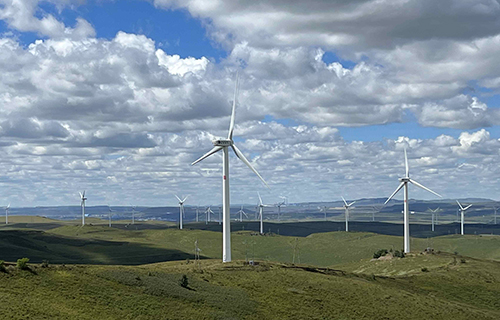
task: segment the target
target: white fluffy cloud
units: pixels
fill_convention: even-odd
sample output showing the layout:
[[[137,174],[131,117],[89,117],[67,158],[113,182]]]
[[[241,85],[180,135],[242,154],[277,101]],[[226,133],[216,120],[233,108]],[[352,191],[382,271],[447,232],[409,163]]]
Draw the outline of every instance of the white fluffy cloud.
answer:
[[[125,198],[143,205],[173,204],[175,199],[166,199],[170,193],[192,194],[191,203],[207,203],[220,193],[220,156],[215,156],[192,168],[189,164],[210,149],[213,137],[226,136],[236,70],[241,72],[235,135],[237,144],[272,186],[270,198],[286,195],[293,201],[324,200],[336,199],[342,194],[350,198],[388,196],[397,185],[396,178],[403,173],[403,147],[408,147],[412,176],[445,196],[493,196],[500,191],[496,183],[500,142],[486,128],[500,124],[499,109],[486,104],[487,97],[472,87],[486,87],[493,95],[500,87],[500,60],[496,53],[500,48],[498,1],[492,1],[338,1],[313,1],[308,3],[284,1],[154,1],[161,8],[187,8],[194,17],[203,19],[211,36],[228,50],[227,57],[218,62],[210,57],[184,57],[163,51],[154,40],[141,35],[119,32],[111,39],[96,38],[90,22],[78,18],[73,26],[67,26],[52,15],[39,11],[39,1],[0,1],[0,17],[12,30],[36,32],[43,38],[25,46],[6,34],[0,40],[0,148],[2,152],[0,182],[2,193],[14,203],[39,204],[72,203],[80,189],[88,189],[90,204],[111,202],[118,204]],[[393,139],[344,140],[339,128],[378,125],[409,121],[413,116],[422,127],[449,128],[472,131],[423,139],[412,133]],[[231,155],[233,202],[249,202],[262,187],[249,169]],[[355,62],[324,62],[326,50]],[[47,1],[59,8],[69,8],[81,2],[69,0]],[[480,185],[471,192],[463,176],[473,177],[466,181]],[[412,197],[429,197],[424,192],[412,191]]]

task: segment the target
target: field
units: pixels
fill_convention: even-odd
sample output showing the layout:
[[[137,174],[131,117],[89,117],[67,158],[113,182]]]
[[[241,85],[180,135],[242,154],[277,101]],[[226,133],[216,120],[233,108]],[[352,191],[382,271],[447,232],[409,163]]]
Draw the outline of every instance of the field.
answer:
[[[483,234],[462,236],[453,234],[425,237],[415,229],[417,236],[411,239],[413,253],[404,258],[371,261],[373,253],[381,248],[397,250],[402,248],[402,237],[397,235],[402,225],[379,223],[379,229],[387,233],[331,231],[338,225],[321,222],[265,224],[272,232],[263,236],[251,231],[252,223],[234,223],[232,238],[234,263],[220,264],[222,236],[218,224],[187,224],[185,230],[178,230],[172,224],[158,223],[115,224],[111,229],[101,221],[91,221],[92,225],[78,226],[76,221],[63,222],[39,218],[32,221],[14,221],[10,226],[0,226],[0,259],[8,262],[7,271],[0,274],[3,291],[0,307],[6,319],[46,318],[77,319],[321,319],[499,319],[500,312],[500,236]],[[33,263],[28,270],[18,270],[13,262],[27,256]],[[194,263],[195,240],[201,250],[201,263]],[[372,229],[377,223],[357,224],[358,229]],[[187,288],[180,285],[181,275],[186,275],[189,283]],[[434,254],[421,254],[426,247],[434,248]],[[44,260],[49,260],[49,266],[44,268],[39,264]],[[257,265],[249,265],[244,261],[255,261]],[[441,228],[453,228],[449,224]]]

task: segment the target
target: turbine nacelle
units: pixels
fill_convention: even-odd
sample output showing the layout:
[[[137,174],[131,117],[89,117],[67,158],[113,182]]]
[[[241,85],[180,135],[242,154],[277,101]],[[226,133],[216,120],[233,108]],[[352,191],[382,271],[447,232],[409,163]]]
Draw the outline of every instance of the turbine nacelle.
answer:
[[[223,147],[228,147],[233,146],[233,141],[230,139],[215,139],[217,140],[213,140],[212,142],[214,146]]]

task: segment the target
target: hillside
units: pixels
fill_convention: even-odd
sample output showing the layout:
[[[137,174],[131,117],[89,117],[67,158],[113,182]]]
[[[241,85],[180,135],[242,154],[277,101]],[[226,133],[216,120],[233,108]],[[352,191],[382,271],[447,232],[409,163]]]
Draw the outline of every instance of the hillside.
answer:
[[[362,262],[366,272],[328,269],[263,262],[256,266],[251,266],[238,262],[223,265],[216,261],[204,260],[198,268],[193,262],[172,262],[140,266],[51,266],[47,268],[31,265],[31,271],[22,271],[10,266],[8,273],[0,273],[3,292],[0,304],[4,318],[9,319],[44,318],[59,319],[281,319],[500,319],[500,263],[443,255],[417,256],[396,261]],[[189,281],[186,289],[179,282],[184,273]],[[395,275],[387,276],[387,272],[379,272],[381,265]],[[416,272],[408,272],[409,264]],[[428,272],[421,271],[426,267]]]

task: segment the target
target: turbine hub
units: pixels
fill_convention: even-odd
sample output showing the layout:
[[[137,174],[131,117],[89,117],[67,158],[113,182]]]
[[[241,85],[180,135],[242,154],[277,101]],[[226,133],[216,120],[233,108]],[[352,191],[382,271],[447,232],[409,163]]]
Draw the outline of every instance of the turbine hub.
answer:
[[[217,139],[213,141],[212,141],[214,146],[228,147],[233,145],[233,141],[230,139]]]
[[[399,181],[404,182],[409,182],[410,180],[410,178],[408,177],[403,177],[399,179]]]

